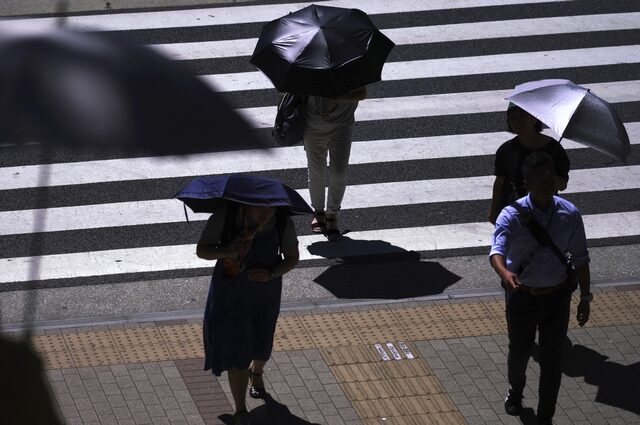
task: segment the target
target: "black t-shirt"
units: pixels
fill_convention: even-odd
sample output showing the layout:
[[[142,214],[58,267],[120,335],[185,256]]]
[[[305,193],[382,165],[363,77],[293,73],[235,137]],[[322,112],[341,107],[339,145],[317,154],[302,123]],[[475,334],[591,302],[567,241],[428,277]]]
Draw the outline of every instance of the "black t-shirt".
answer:
[[[570,167],[570,162],[565,150],[560,143],[550,137],[546,136],[549,140],[547,144],[540,148],[535,150],[527,149],[520,144],[516,135],[516,137],[502,144],[498,149],[495,156],[494,173],[495,176],[506,177],[510,180],[515,179],[511,174],[516,173],[515,180],[515,186],[519,196],[527,195],[524,186],[522,172],[521,168],[525,158],[530,154],[534,152],[544,152],[550,155],[554,162],[556,175],[568,179]],[[511,162],[516,161],[515,167]]]

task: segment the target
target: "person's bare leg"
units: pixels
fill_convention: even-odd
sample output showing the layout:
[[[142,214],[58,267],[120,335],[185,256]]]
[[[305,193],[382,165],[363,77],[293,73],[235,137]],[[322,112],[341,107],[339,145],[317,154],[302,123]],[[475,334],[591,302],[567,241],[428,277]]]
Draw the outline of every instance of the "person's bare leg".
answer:
[[[236,413],[246,409],[246,395],[249,378],[249,369],[239,369],[233,368],[228,371],[228,376],[230,388],[235,403]]]
[[[264,367],[267,362],[259,360],[253,360],[250,372],[251,385],[264,388],[264,383],[262,375]]]

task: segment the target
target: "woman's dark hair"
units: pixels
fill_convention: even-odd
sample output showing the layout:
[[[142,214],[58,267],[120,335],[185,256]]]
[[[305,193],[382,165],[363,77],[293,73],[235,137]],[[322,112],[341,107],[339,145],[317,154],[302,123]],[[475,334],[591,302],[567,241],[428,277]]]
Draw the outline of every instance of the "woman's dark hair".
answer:
[[[509,111],[516,109],[523,111],[522,109],[517,106],[511,106],[507,111],[507,116],[506,121],[507,127],[507,131],[511,133],[515,134],[509,122]],[[543,123],[539,120],[537,120],[535,125],[535,129],[538,133],[542,131],[543,127]]]

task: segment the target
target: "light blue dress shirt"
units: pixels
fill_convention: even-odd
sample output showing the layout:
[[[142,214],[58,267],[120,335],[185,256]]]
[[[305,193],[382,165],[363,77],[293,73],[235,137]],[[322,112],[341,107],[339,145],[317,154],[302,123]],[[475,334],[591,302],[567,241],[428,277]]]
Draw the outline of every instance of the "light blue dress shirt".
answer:
[[[500,254],[505,258],[507,269],[512,272],[518,274],[520,282],[527,286],[540,288],[554,286],[563,282],[567,277],[566,267],[554,253],[551,248],[541,246],[537,241],[521,218],[520,214],[513,206],[507,206],[502,210],[497,219],[489,256]],[[576,268],[588,263],[589,259],[583,222],[580,213],[574,205],[561,197],[554,196],[551,205],[544,211],[533,205],[529,195],[515,201],[530,212],[551,237],[562,253],[571,253]]]

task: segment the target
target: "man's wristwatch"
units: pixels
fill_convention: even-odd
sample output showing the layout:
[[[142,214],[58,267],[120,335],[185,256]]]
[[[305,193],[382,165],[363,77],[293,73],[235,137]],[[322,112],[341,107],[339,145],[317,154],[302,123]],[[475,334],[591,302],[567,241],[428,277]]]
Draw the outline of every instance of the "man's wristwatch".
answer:
[[[592,293],[589,293],[585,294],[581,294],[580,297],[580,301],[591,302],[593,299],[593,295]]]

